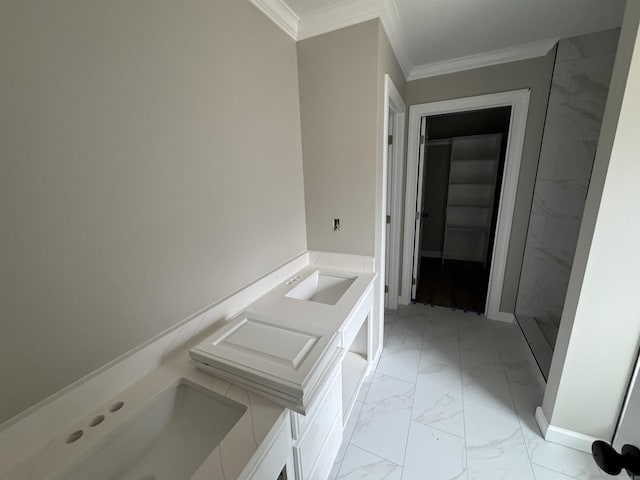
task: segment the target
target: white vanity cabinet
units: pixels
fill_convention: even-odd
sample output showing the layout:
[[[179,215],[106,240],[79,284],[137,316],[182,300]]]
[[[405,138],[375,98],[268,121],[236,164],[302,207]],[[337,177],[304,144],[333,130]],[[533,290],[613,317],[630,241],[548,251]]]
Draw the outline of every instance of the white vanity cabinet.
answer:
[[[291,419],[295,471],[297,480],[326,480],[340,447],[342,440],[342,372],[339,367],[327,382],[323,390],[307,415],[302,415],[293,411],[290,412]]]
[[[348,420],[363,382],[372,365],[373,324],[372,319],[374,273],[349,272],[313,267],[309,267],[276,287],[217,329],[215,333],[189,351],[197,368],[222,378],[286,407],[290,428],[289,451],[294,463],[288,478],[295,480],[327,480],[343,440],[343,429]]]
[[[359,299],[348,318],[343,324],[340,330],[340,342],[342,357],[339,367],[329,378],[306,416],[291,411],[291,420],[296,480],[327,480],[343,439],[343,430],[348,420],[365,377],[369,371],[371,346],[371,326],[373,291],[370,289]]]

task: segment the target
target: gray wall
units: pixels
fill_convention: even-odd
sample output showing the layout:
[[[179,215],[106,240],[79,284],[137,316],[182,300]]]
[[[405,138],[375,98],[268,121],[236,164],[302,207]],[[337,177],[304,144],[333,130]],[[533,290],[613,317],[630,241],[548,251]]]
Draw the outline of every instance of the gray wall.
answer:
[[[560,40],[558,47],[536,181],[516,307],[516,313],[534,317],[552,347],[555,342],[568,284],[601,125],[616,51],[619,29]]]
[[[307,229],[308,249],[366,255],[374,255],[374,205],[376,172],[377,104],[378,20],[373,20],[298,42],[298,59]],[[341,230],[333,232],[332,227],[332,218],[340,218]]]
[[[298,42],[298,56],[307,230],[308,249],[375,256],[375,270],[380,273],[376,281],[373,319],[381,319],[383,302],[380,285],[384,278],[382,255],[375,255],[384,248],[382,235],[376,236],[376,231],[383,232],[384,226],[381,222],[382,211],[376,211],[376,206],[382,209],[382,177],[378,167],[382,165],[384,130],[384,76],[388,73],[402,96],[406,81],[380,22],[376,19]],[[378,351],[382,337],[380,329],[373,332],[374,352]],[[332,227],[332,218],[340,218],[342,228],[334,233]]]
[[[510,241],[500,310],[504,312],[514,312],[519,276],[521,267],[538,160],[555,54],[554,48],[544,57],[493,66],[407,82],[406,100],[409,105],[526,88],[531,88],[531,94],[528,119]]]
[[[310,249],[374,256],[374,236],[376,181],[376,161],[381,161],[384,74],[389,73],[400,93],[404,94],[405,81],[380,22],[376,19],[298,42],[298,61],[299,75],[308,245]],[[332,219],[338,217],[341,221],[341,231],[332,232]]]
[[[0,421],[5,420],[306,250],[296,44],[248,2],[229,0],[211,2],[154,0],[96,2],[15,0],[3,2],[0,17],[0,193],[0,249],[2,253],[0,285],[0,385]],[[374,68],[376,37],[366,64]],[[369,101],[370,116],[375,119],[375,101]],[[368,88],[373,99],[375,84],[373,77]]]

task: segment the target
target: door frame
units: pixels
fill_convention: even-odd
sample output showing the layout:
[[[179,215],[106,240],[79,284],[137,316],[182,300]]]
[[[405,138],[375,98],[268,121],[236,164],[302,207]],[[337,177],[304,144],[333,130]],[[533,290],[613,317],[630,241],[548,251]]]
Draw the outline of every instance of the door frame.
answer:
[[[413,273],[411,281],[411,298],[415,298],[417,291],[417,287],[420,280],[421,255],[422,229],[422,211],[417,211],[414,217],[414,226],[415,232],[413,246],[414,256],[413,254],[412,271]],[[424,168],[426,164],[427,146],[428,137],[427,124],[428,117],[424,116],[419,118],[419,135],[420,141],[417,154],[419,160],[418,163],[416,187],[424,185]],[[416,188],[416,199],[415,203],[418,210],[422,210],[423,202],[423,187]],[[414,254],[417,250],[418,254]]]
[[[409,110],[405,214],[401,295],[399,300],[401,304],[409,304],[411,300],[411,287],[414,250],[415,220],[417,191],[419,136],[420,117],[509,106],[511,106],[511,114],[503,176],[500,194],[497,223],[491,263],[485,314],[489,319],[512,321],[513,315],[500,312],[500,306],[502,295],[509,243],[526,129],[530,95],[530,89],[518,90],[412,105]]]
[[[385,132],[383,142],[383,171],[382,226],[384,231],[380,232],[382,243],[381,253],[389,256],[388,294],[384,294],[384,272],[382,279],[382,297],[385,298],[384,307],[397,310],[400,284],[400,257],[403,193],[403,171],[404,149],[406,105],[400,94],[388,74],[385,74],[384,85],[384,110],[383,132]],[[389,112],[393,112],[394,118],[392,159],[392,168],[389,172],[387,132],[389,127]],[[386,213],[387,195],[391,200],[391,221],[389,225],[386,224]],[[390,173],[392,175],[391,184],[391,191],[387,192],[387,177]],[[386,228],[390,229],[388,246],[385,245],[385,238]]]

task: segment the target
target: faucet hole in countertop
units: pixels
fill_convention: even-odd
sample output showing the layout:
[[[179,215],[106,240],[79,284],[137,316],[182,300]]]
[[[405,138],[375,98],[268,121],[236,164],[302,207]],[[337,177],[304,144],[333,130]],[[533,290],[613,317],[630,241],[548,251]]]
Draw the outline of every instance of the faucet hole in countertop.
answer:
[[[99,415],[95,417],[94,417],[89,424],[90,427],[94,427],[98,425],[104,421],[105,417],[104,415]]]
[[[66,441],[67,445],[75,442],[81,438],[83,434],[83,430],[77,430],[72,433],[67,437]]]

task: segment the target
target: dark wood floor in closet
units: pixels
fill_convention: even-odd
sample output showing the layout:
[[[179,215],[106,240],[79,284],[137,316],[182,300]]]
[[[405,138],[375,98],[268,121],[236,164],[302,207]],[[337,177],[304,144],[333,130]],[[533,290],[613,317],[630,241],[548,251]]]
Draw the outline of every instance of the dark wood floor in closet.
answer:
[[[422,257],[418,287],[416,293],[416,302],[461,309],[477,312],[484,312],[489,275],[489,268],[484,268],[482,263],[465,261],[446,260],[443,265],[441,259]]]

